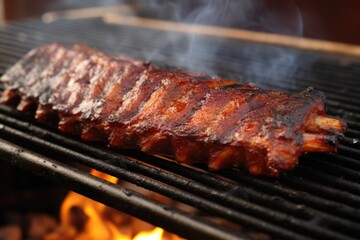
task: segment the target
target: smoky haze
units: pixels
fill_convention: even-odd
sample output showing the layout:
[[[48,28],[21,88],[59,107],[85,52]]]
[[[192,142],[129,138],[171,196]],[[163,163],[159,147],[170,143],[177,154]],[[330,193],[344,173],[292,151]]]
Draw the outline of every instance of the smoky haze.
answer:
[[[205,73],[212,76],[221,74],[227,77],[233,73],[224,74],[226,67],[221,65],[216,57],[222,54],[233,58],[233,62],[239,70],[234,76],[229,76],[238,80],[255,82],[262,81],[279,81],[284,80],[291,82],[292,76],[298,68],[299,51],[277,47],[272,47],[268,54],[254,45],[249,47],[249,43],[194,34],[182,34],[175,31],[161,31],[142,29],[147,34],[139,34],[139,38],[131,44],[137,45],[139,52],[128,53],[137,58],[148,60],[158,64],[163,64],[178,68],[185,68],[194,72]],[[127,3],[136,4],[140,7],[131,14],[146,18],[152,18],[184,23],[216,26],[282,34],[303,37],[303,25],[302,16],[294,0],[192,0],[154,0],[148,1],[90,0],[95,4],[105,6]],[[123,36],[114,34],[108,35],[104,32],[102,43],[114,45],[114,42],[122,41]],[[80,2],[75,0],[64,0],[61,5],[70,8],[76,6],[80,7]],[[229,52],[229,49],[237,49],[241,56],[247,58],[240,62],[236,51]],[[119,49],[120,54],[126,53],[126,49]],[[146,45],[140,43],[146,40]],[[87,40],[83,38],[85,45]]]
[[[211,1],[207,0],[193,1],[171,1],[156,0],[152,1],[139,2],[140,6],[140,10],[136,13],[142,17],[155,18],[179,22],[183,22],[193,24],[210,25],[284,34],[293,36],[302,37],[303,33],[302,17],[300,12],[294,1],[282,1],[278,4],[267,4],[267,1],[257,0],[241,0]],[[222,52],[229,40],[221,40],[218,38],[213,40],[203,36],[194,34],[190,35],[180,34],[173,32],[164,32],[160,34],[155,32],[152,37],[152,41],[157,42],[152,49],[143,49],[143,56],[146,60],[165,61],[174,66],[186,68],[193,71],[198,71],[199,69],[209,75],[217,75],[218,63],[215,57]],[[244,75],[249,76],[256,74],[266,76],[267,79],[274,81],[278,79],[289,78],[296,69],[295,63],[298,56],[298,52],[285,50],[276,46],[272,51],[271,55],[268,54],[265,61],[263,52],[256,51],[252,48],[247,49],[243,48],[243,54],[248,56],[254,60],[240,66]],[[250,78],[245,80],[256,82],[256,80]],[[175,56],[169,54],[173,52]]]

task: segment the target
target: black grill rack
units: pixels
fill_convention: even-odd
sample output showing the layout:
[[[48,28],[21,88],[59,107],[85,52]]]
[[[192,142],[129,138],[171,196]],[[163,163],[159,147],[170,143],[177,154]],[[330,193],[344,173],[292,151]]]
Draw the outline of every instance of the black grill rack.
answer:
[[[0,27],[0,71],[3,72],[33,47],[50,42],[61,42],[66,44],[83,43],[106,52],[122,54],[143,59],[151,52],[152,60],[159,64],[175,62],[177,67],[186,67],[196,72],[209,72],[209,67],[216,73],[243,81],[251,81],[264,88],[273,88],[286,92],[291,92],[312,86],[325,92],[328,97],[326,101],[328,114],[347,120],[349,128],[339,147],[338,154],[309,154],[301,157],[300,164],[294,171],[281,175],[279,179],[253,177],[241,170],[225,170],[211,173],[200,167],[186,167],[167,160],[133,151],[114,151],[101,146],[84,143],[75,138],[63,135],[52,127],[36,122],[30,117],[4,106],[0,106],[0,159],[56,182],[65,187],[185,237],[193,239],[251,239],[252,235],[209,221],[208,216],[222,218],[252,231],[258,231],[280,239],[357,239],[360,235],[360,146],[356,138],[360,137],[360,111],[358,95],[360,91],[360,59],[289,49],[268,45],[198,36],[201,43],[190,55],[178,55],[188,49],[189,39],[185,34],[171,32],[172,42],[165,42],[170,33],[127,26],[107,25],[100,19],[72,20],[60,20],[47,25],[36,18]],[[199,214],[190,213],[152,200],[141,194],[92,176],[84,170],[82,166],[96,169],[199,209]],[[269,72],[267,66],[284,55],[295,56],[287,61],[280,60],[278,70]]]

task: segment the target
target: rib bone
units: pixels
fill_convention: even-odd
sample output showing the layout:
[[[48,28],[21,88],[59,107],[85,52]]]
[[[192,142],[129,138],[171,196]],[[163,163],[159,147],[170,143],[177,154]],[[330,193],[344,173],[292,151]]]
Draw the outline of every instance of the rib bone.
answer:
[[[338,145],[337,137],[333,135],[322,135],[318,134],[304,133],[303,136],[303,141],[302,152],[328,152],[335,151],[336,149],[337,143]]]

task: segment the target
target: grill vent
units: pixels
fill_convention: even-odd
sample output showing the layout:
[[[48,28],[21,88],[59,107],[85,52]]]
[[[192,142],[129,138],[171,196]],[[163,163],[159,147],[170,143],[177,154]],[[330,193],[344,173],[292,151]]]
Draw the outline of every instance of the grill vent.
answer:
[[[131,56],[142,59],[147,56],[152,56],[152,60],[158,64],[175,62],[177,67],[187,67],[196,72],[215,73],[242,81],[251,81],[262,88],[272,88],[290,93],[311,86],[327,93],[326,106],[330,115],[344,119],[348,124],[349,129],[341,143],[337,154],[309,154],[301,157],[300,164],[294,171],[281,175],[279,179],[253,177],[241,170],[226,170],[210,173],[200,168],[188,168],[169,161],[135,152],[116,152],[100,146],[86,144],[70,137],[61,135],[57,130],[41,124],[7,107],[0,106],[0,152],[4,160],[10,159],[12,164],[27,169],[58,182],[64,186],[189,238],[226,239],[252,238],[247,234],[234,231],[207,221],[203,216],[213,216],[222,218],[255,231],[263,232],[275,238],[290,239],[320,238],[327,239],[356,239],[360,234],[360,142],[355,138],[360,138],[360,101],[358,97],[360,92],[360,59],[297,50],[245,42],[198,36],[203,45],[186,56],[178,54],[187,50],[189,41],[185,35],[174,33],[175,42],[159,45],[159,41],[169,38],[169,33],[158,31],[124,26],[106,25],[99,18],[73,21],[60,20],[47,25],[38,20],[30,20],[0,27],[0,68],[1,74],[32,48],[45,43],[58,42],[67,44],[82,43],[106,52]],[[154,202],[139,194],[95,178],[72,166],[73,161],[107,173],[197,208],[202,213],[195,216],[171,207]],[[290,61],[280,61],[277,69],[271,72],[265,67],[282,56],[291,56]]]

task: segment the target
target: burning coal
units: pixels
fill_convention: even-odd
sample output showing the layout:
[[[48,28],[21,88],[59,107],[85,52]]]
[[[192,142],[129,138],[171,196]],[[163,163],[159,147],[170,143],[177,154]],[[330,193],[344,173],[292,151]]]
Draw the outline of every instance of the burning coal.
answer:
[[[55,230],[44,237],[44,240],[115,240],[180,240],[181,238],[176,235],[166,232],[161,228],[151,225],[136,218],[120,212],[105,205],[83,196],[74,192],[70,192],[64,200],[61,207],[60,214],[61,223]],[[118,179],[114,177],[92,169],[91,174],[106,180],[112,183],[117,183]]]

